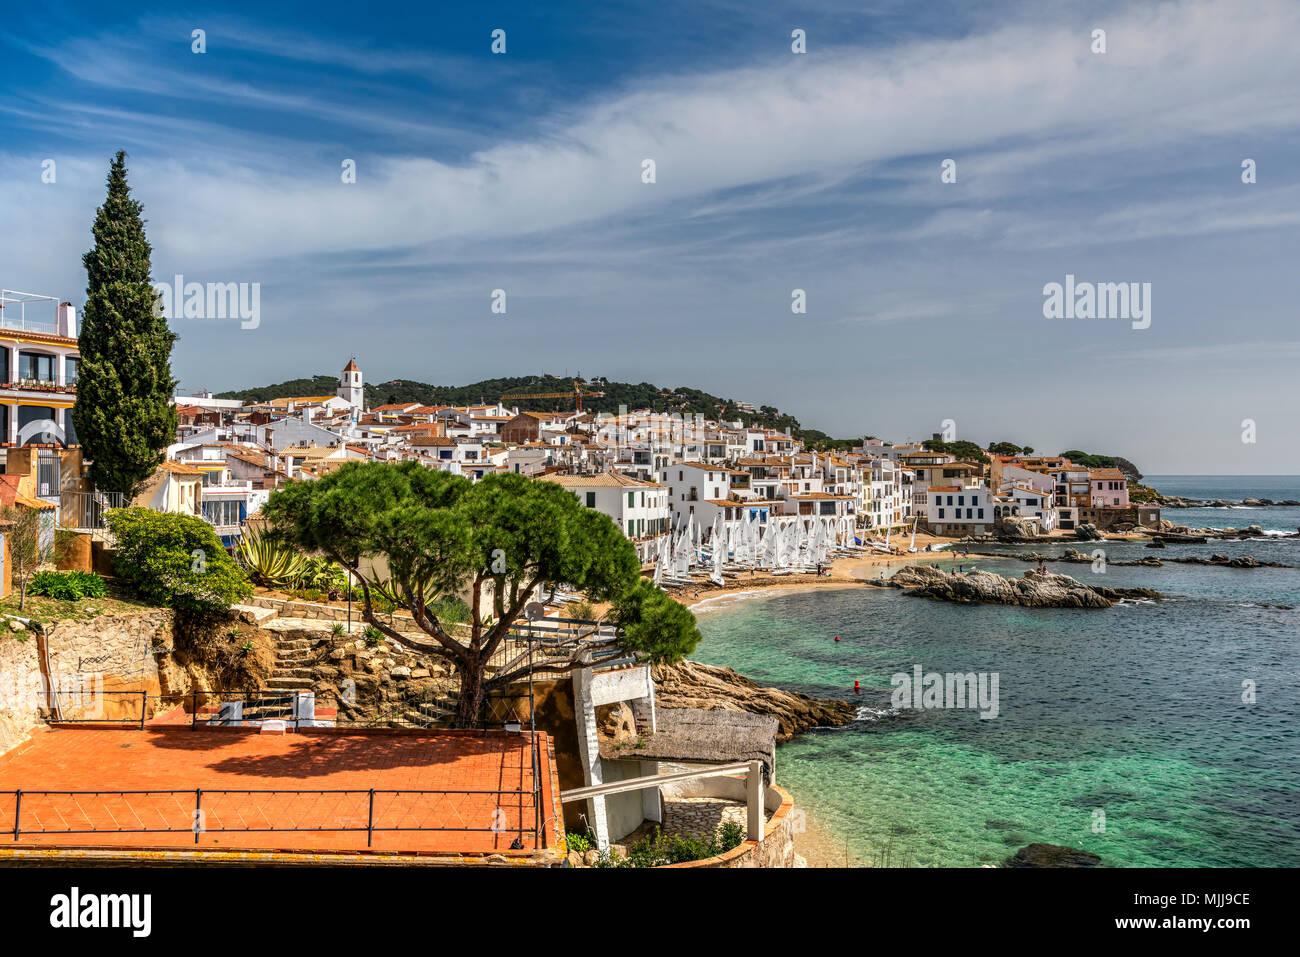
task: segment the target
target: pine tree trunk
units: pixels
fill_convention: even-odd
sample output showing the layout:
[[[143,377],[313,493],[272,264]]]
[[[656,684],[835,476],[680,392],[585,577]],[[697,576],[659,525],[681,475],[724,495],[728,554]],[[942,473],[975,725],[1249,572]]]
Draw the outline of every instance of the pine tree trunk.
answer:
[[[483,663],[473,660],[469,663],[459,666],[460,678],[460,687],[455,720],[455,728],[472,728],[477,726],[485,702],[484,669]]]

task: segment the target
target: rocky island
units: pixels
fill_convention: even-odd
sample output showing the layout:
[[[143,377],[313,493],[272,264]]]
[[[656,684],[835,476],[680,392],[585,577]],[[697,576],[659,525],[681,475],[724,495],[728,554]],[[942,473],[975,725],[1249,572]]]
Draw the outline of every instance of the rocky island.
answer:
[[[1140,588],[1115,588],[1087,585],[1069,576],[1031,570],[1018,579],[1005,577],[983,570],[955,573],[928,566],[906,566],[880,585],[904,589],[910,595],[963,603],[988,603],[1032,607],[1107,608],[1124,599],[1158,600],[1164,597],[1155,590]]]

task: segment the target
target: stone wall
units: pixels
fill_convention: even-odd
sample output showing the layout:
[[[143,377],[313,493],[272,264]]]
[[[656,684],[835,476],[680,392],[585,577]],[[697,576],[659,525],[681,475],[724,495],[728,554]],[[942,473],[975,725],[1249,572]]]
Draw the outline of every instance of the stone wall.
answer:
[[[40,688],[42,688],[38,646],[35,634],[27,629],[12,631],[7,620],[0,619],[0,755],[26,739],[30,730],[42,722]]]
[[[764,792],[764,809],[768,816],[764,829],[764,839],[760,842],[747,840],[732,850],[711,858],[666,866],[670,868],[789,868],[802,866],[802,859],[796,854],[795,843],[796,821],[792,796],[782,788],[771,784]],[[736,800],[746,800],[744,778],[716,777],[677,782],[666,785],[664,789],[683,796],[716,796]]]
[[[48,652],[51,682],[65,693],[59,695],[59,714],[64,721],[86,717],[107,718],[140,718],[140,691],[154,697],[163,691],[155,649],[170,649],[173,638],[173,612],[165,609],[148,609],[133,613],[102,615],[89,621],[58,621],[44,625],[44,638]],[[157,704],[151,700],[151,712]]]

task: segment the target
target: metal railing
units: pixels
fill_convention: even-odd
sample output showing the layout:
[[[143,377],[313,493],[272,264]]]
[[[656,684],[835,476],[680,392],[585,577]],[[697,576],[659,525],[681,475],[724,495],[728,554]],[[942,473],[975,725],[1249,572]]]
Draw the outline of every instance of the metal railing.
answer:
[[[110,509],[123,507],[127,504],[125,494],[121,492],[59,490],[60,514],[60,527],[84,529],[101,529],[106,527],[106,514]]]
[[[286,728],[323,727],[366,729],[405,728],[434,731],[448,728],[457,708],[458,693],[427,690],[367,706],[371,713],[362,716],[349,713],[361,710],[355,699],[342,695],[331,696],[293,689],[206,691],[157,695],[141,690],[93,690],[52,688],[47,692],[58,724],[99,725],[142,728],[149,726],[189,726],[191,730],[225,727],[259,728],[264,721],[283,721]],[[492,692],[484,696],[483,712],[475,727],[482,730],[503,728],[528,723],[533,713],[529,693]]]
[[[417,790],[359,789],[290,790],[193,788],[160,790],[57,790],[23,789],[0,792],[9,813],[5,833],[16,842],[24,836],[177,833],[193,833],[196,846],[204,834],[231,833],[367,833],[367,847],[372,847],[376,832],[442,832],[515,834],[511,850],[539,849],[544,845],[540,807],[530,789],[475,790],[461,789]],[[532,848],[525,847],[525,837],[531,838]]]

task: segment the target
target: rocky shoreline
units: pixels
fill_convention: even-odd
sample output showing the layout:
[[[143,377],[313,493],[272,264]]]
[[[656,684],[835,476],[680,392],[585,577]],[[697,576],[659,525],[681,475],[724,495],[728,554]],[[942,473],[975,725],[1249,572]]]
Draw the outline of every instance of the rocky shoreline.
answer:
[[[1297,566],[1271,561],[1260,561],[1251,556],[1232,557],[1222,553],[1215,553],[1208,558],[1193,556],[1165,558],[1146,557],[1134,560],[1107,560],[1106,564],[1119,567],[1125,566],[1162,567],[1168,563],[1192,564],[1206,566],[1218,566],[1243,569],[1260,568],[1293,568]],[[1023,553],[969,552],[964,554],[980,557],[1017,560],[1035,564],[1044,562],[1082,564],[1092,564],[1097,560],[1090,554],[1068,546],[1061,555],[1049,555],[1036,552]]]
[[[1024,606],[1103,609],[1123,600],[1159,600],[1164,597],[1160,592],[1143,588],[1115,588],[1084,584],[1069,576],[1029,570],[1019,579],[1008,578],[983,570],[956,573],[929,566],[907,566],[879,585],[883,587],[901,588],[909,595],[959,603],[985,603]]]
[[[1280,500],[1248,498],[1235,502],[1220,499],[1200,500],[1176,496],[1157,495],[1152,503],[1164,508],[1226,508],[1243,507],[1247,508],[1266,507],[1300,507],[1300,501],[1294,500]]]
[[[657,705],[664,708],[720,709],[770,715],[778,719],[777,742],[786,742],[796,734],[818,727],[843,726],[857,719],[857,707],[848,701],[818,698],[795,692],[761,686],[730,668],[706,665],[687,660],[674,665],[655,665],[652,669]]]

